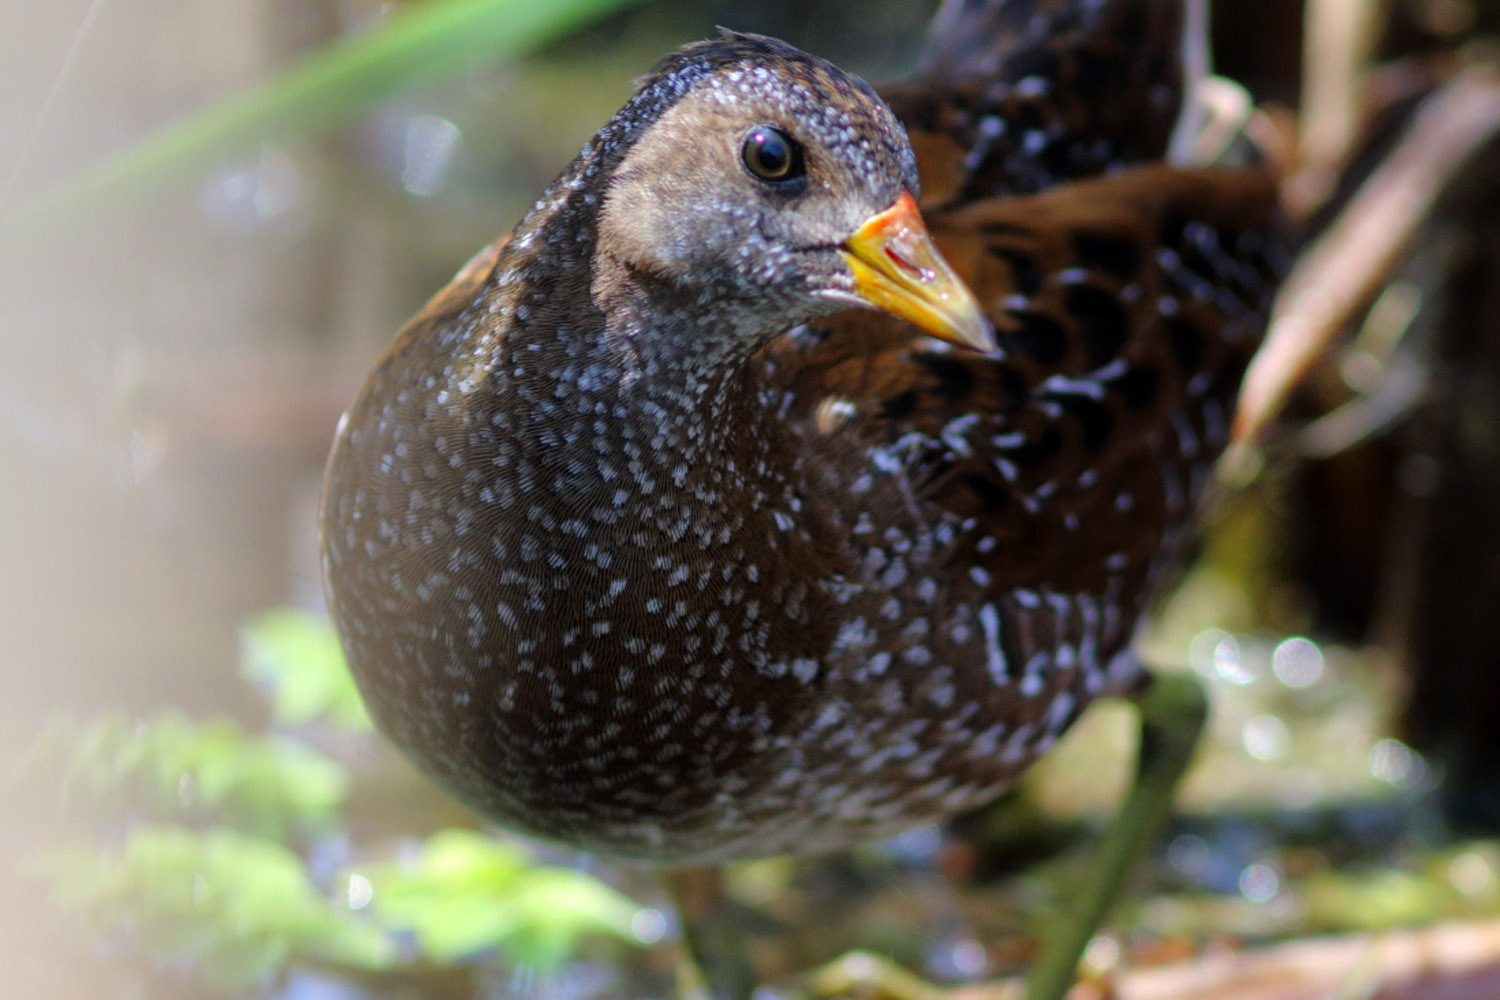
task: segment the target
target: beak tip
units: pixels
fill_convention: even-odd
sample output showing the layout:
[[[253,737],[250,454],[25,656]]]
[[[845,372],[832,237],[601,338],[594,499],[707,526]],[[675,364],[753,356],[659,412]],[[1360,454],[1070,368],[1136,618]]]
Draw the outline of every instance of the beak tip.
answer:
[[[963,289],[964,293],[957,302],[951,302],[950,307],[942,316],[941,322],[923,327],[926,333],[955,346],[983,354],[993,354],[999,351],[998,336],[994,325],[984,312],[979,302],[967,289]]]
[[[976,312],[974,327],[965,335],[965,344],[977,351],[984,354],[993,354],[998,352],[999,346],[997,335],[993,324],[981,313]]]

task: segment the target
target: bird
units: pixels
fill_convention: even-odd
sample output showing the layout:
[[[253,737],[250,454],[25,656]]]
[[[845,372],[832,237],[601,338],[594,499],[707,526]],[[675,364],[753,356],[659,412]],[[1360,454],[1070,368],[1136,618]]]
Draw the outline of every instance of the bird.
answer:
[[[916,80],[880,94],[862,80],[777,39],[725,30],[663,58],[508,235],[484,250],[397,335],[340,421],[327,468],[320,516],[325,593],[354,677],[379,728],[431,778],[482,816],[514,831],[599,854],[677,867],[834,850],[983,805],[1011,786],[1095,699],[1138,691],[1145,676],[1130,639],[1181,560],[1275,286],[1275,179],[1264,168],[1167,162],[1186,92],[1180,54],[1183,6],[1139,1],[948,2]]]

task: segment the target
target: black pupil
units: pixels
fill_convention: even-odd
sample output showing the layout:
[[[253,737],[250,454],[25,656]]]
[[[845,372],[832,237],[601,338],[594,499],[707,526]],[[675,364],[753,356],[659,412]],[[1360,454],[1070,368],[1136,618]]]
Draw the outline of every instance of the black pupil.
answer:
[[[743,154],[746,165],[755,176],[768,180],[785,180],[795,175],[797,164],[796,154],[791,139],[779,130],[767,127],[754,129],[746,138]]]

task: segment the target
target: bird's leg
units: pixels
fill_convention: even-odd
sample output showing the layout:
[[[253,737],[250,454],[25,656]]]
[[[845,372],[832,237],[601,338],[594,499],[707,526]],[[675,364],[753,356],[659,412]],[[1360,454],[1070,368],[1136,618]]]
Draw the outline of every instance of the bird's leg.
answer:
[[[684,994],[689,997],[705,996],[711,1000],[749,1000],[756,986],[756,978],[743,945],[743,930],[737,925],[723,887],[723,870],[717,867],[670,869],[663,874],[663,880],[678,912],[682,938],[688,961],[687,976],[699,981],[685,984]]]
[[[1061,1000],[1071,988],[1082,952],[1120,895],[1127,876],[1159,830],[1168,813],[1179,780],[1186,769],[1207,717],[1207,701],[1202,687],[1191,675],[1175,673],[1150,676],[1145,686],[1131,697],[1139,712],[1140,736],[1135,778],[1124,805],[1110,823],[1065,918],[1057,922],[1046,937],[1041,959],[1028,976],[1025,1000]]]

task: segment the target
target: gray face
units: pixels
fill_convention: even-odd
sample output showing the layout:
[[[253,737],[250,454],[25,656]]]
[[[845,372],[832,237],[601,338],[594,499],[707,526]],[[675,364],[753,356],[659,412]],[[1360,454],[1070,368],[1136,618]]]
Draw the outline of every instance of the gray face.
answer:
[[[851,304],[852,277],[837,247],[871,217],[891,207],[903,189],[916,190],[915,170],[904,132],[883,103],[860,82],[806,56],[795,74],[747,60],[701,78],[639,137],[611,175],[599,219],[600,244],[631,279],[650,278],[698,300],[749,301],[778,312],[820,313]],[[759,177],[746,161],[746,142],[752,135],[768,133],[789,143],[798,168],[786,179]],[[595,297],[607,300],[611,275],[607,267]]]

